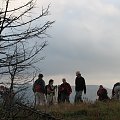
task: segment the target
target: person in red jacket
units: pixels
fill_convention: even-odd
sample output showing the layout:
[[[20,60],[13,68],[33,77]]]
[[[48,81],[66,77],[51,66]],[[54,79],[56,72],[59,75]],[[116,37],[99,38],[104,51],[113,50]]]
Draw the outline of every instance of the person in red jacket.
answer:
[[[62,81],[63,82],[59,87],[59,92],[61,96],[61,102],[68,102],[69,103],[70,102],[69,98],[71,93],[72,93],[72,89],[69,83],[67,83],[65,78],[63,78]]]

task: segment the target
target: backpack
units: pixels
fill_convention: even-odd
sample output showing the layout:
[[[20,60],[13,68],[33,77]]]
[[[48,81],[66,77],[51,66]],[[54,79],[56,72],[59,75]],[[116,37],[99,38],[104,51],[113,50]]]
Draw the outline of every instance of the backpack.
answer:
[[[41,87],[40,84],[36,83],[34,83],[33,88],[33,92],[40,92],[41,91]]]
[[[40,92],[41,90],[41,88],[39,84],[36,84],[35,86],[35,90],[36,92]]]

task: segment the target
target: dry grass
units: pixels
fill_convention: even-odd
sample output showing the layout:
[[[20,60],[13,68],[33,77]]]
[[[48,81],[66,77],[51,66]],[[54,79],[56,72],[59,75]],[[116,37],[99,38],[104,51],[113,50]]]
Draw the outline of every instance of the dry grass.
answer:
[[[97,102],[93,104],[94,103],[88,103],[72,104],[59,104],[51,106],[39,106],[36,108],[40,111],[37,112],[49,113],[47,114],[54,116],[56,118],[60,118],[64,120],[120,120],[120,101],[110,101],[106,102]],[[19,112],[17,116],[21,116],[22,119],[18,118],[18,120],[23,120],[24,117],[26,120],[26,115],[32,114],[30,117],[29,115],[29,120],[35,120],[37,113],[35,116],[32,112],[27,111],[26,110],[25,117],[23,113]],[[1,106],[0,109],[0,120],[3,118],[2,114],[5,115],[4,112],[4,108],[3,110]],[[51,119],[43,118],[41,116],[40,120],[45,120],[49,120]],[[39,119],[40,118],[36,119],[37,120],[39,120]],[[3,119],[1,120],[5,120],[7,119]],[[16,118],[15,120],[17,120]]]
[[[50,113],[57,117],[62,118],[65,120],[120,120],[120,101],[109,101],[107,102],[97,102],[93,104],[89,103],[72,104],[61,104],[48,107],[46,107],[46,110],[44,106],[44,111],[48,113]],[[43,110],[43,109],[40,108],[38,109]]]

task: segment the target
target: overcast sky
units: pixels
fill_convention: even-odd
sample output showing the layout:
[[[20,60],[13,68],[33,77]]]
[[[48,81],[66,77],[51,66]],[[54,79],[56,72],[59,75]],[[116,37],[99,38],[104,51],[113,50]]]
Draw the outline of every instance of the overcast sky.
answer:
[[[51,14],[48,19],[54,20],[56,21],[53,26],[50,30],[50,34],[53,38],[48,38],[49,44],[45,50],[44,50],[46,58],[40,65],[42,71],[45,75],[44,79],[48,79],[53,78],[55,81],[55,83],[61,83],[61,80],[64,76],[67,80],[67,81],[74,85],[75,73],[78,70],[80,70],[82,75],[86,80],[86,84],[98,84],[96,85],[102,84],[107,87],[111,88],[115,82],[120,81],[120,24],[120,0],[58,0],[41,0],[44,7],[50,3],[51,4],[50,11]]]
[[[48,42],[48,45],[44,51],[42,51],[44,56],[46,56],[45,60],[39,63],[41,71],[44,75],[44,79],[47,83],[50,78],[54,79],[56,84],[60,84],[62,79],[62,78],[66,78],[68,82],[72,85],[74,85],[75,76],[75,72],[79,70],[86,81],[86,85],[96,85],[103,84],[105,87],[112,88],[114,83],[120,81],[120,24],[120,0],[38,0],[37,5],[47,7],[48,4],[50,4],[50,15],[46,18],[49,20],[54,20],[56,21],[53,26],[48,32],[51,36],[51,38],[47,38]],[[40,11],[36,11],[36,13],[38,12]]]

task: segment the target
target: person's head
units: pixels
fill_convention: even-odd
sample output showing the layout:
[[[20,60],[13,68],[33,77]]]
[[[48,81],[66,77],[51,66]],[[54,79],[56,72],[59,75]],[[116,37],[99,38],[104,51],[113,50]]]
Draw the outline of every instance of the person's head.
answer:
[[[76,76],[81,76],[81,75],[80,71],[76,71]]]
[[[43,78],[43,74],[39,74],[38,77],[39,78]]]
[[[66,83],[66,79],[64,77],[62,80],[63,83]]]
[[[53,85],[54,80],[52,79],[49,80],[49,85]]]
[[[103,85],[100,85],[99,88],[103,88]]]

